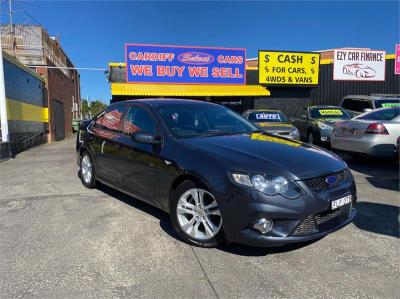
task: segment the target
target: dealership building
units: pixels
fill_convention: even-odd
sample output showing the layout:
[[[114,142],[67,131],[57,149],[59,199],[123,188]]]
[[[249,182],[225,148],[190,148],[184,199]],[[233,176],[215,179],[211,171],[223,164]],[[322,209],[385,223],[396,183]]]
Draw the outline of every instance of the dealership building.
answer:
[[[269,84],[260,82],[259,59],[244,59],[243,67],[244,79],[240,84],[226,80],[221,83],[204,81],[201,77],[193,84],[190,77],[188,82],[182,82],[181,78],[167,78],[166,83],[164,78],[157,77],[159,65],[169,65],[167,61],[155,63],[149,55],[148,61],[138,61],[136,56],[129,57],[129,53],[143,53],[147,50],[159,53],[168,51],[170,46],[163,46],[143,45],[133,45],[133,50],[126,50],[126,62],[115,62],[109,63],[109,69],[108,78],[110,83],[112,102],[133,99],[152,97],[163,97],[186,98],[209,101],[222,104],[237,112],[241,112],[247,109],[273,108],[282,110],[290,116],[297,114],[299,109],[308,105],[337,105],[344,96],[349,95],[392,94],[400,94],[400,84],[399,75],[394,75],[394,63],[395,55],[391,54],[383,55],[384,65],[384,80],[378,81],[354,81],[334,80],[333,76],[334,66],[334,50],[299,53],[299,55],[308,55],[318,62],[313,69],[318,71],[312,84]],[[183,55],[190,53],[199,59],[206,59],[205,53],[211,53],[216,48],[173,47],[171,51],[177,51],[173,63],[179,62],[177,67],[202,66],[207,64],[187,60],[181,64]],[[141,75],[136,72],[132,77],[132,65],[137,66],[153,67],[153,69],[147,69],[149,77],[145,79],[146,68]],[[229,53],[230,49],[221,48],[223,57],[238,57]],[[221,69],[227,65],[235,69],[236,65],[224,60],[217,67],[222,65]],[[214,70],[216,59],[222,56],[217,53],[214,58],[213,64],[208,68]],[[352,49],[356,51],[374,51],[369,49]],[[294,54],[298,52],[285,52],[281,52]],[[198,56],[205,54],[203,58]],[[234,75],[230,77],[236,79]],[[157,66],[157,75],[155,70]],[[133,61],[129,59],[133,57]]]

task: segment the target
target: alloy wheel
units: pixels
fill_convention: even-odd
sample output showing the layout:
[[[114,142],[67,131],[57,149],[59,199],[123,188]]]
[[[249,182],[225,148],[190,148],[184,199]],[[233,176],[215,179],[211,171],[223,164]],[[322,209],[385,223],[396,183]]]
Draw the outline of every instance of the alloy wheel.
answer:
[[[92,170],[93,168],[92,163],[88,155],[86,154],[82,157],[81,166],[81,171],[82,177],[84,181],[86,184],[90,184],[92,179]]]
[[[216,236],[222,227],[222,217],[216,201],[213,195],[209,192],[203,189],[195,188],[191,188],[180,196],[177,206],[177,217],[178,223],[181,228],[188,236],[198,240],[208,240]]]

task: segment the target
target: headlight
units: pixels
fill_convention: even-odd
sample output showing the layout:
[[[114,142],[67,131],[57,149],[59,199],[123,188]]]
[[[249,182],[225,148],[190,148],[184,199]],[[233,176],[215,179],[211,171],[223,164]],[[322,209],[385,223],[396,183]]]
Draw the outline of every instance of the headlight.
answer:
[[[302,194],[305,194],[301,187],[297,185],[294,181],[289,180],[282,176],[271,176],[257,175],[251,176],[244,174],[232,174],[232,177],[236,183],[254,188],[254,189],[263,193],[271,196],[279,194],[287,198],[294,199],[298,197]]]
[[[289,136],[293,137],[297,137],[299,136],[299,132],[297,128],[295,128],[291,130],[289,134]]]
[[[318,122],[317,124],[319,128],[324,129],[329,129],[333,127],[322,122]]]

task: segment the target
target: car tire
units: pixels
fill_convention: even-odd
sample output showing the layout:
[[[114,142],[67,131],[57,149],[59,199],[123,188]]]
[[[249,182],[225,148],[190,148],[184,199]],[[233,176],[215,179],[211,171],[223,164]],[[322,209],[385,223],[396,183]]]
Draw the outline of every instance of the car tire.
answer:
[[[315,137],[313,133],[314,132],[309,131],[311,132],[308,132],[307,137],[307,143],[311,144],[315,144]]]
[[[81,154],[80,161],[80,165],[79,176],[83,185],[87,188],[92,189],[96,187],[95,170],[94,164],[92,159],[90,155],[86,151]]]
[[[225,242],[222,223],[222,217],[218,207],[218,204],[214,197],[203,184],[197,183],[188,180],[181,183],[174,191],[171,196],[170,211],[170,219],[173,227],[181,239],[188,244],[203,247],[214,247]]]

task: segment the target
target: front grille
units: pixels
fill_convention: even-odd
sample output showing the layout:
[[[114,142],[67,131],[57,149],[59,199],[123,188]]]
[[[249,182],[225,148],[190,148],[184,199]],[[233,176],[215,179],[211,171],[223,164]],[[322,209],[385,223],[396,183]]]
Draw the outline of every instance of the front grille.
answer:
[[[293,235],[305,235],[315,233],[319,231],[319,225],[326,223],[340,216],[346,219],[350,214],[352,208],[352,204],[348,204],[335,211],[328,211],[320,213],[316,215],[310,215],[299,224],[296,229]]]
[[[317,232],[317,230],[314,216],[311,215],[301,222],[299,226],[297,227],[295,233],[294,231],[294,235],[302,235],[309,234],[315,232]]]
[[[346,178],[346,170],[342,170],[342,171],[328,175],[323,176],[315,178],[304,180],[304,182],[308,187],[314,191],[318,192],[328,188],[331,187],[337,186],[343,183],[343,182]],[[336,178],[336,182],[333,184],[328,184],[326,181],[329,176],[333,176]]]
[[[323,214],[319,214],[315,216],[315,220],[317,224],[318,225],[319,225],[323,223],[327,222],[333,219],[341,214],[341,209],[328,213],[325,213],[325,215]]]

